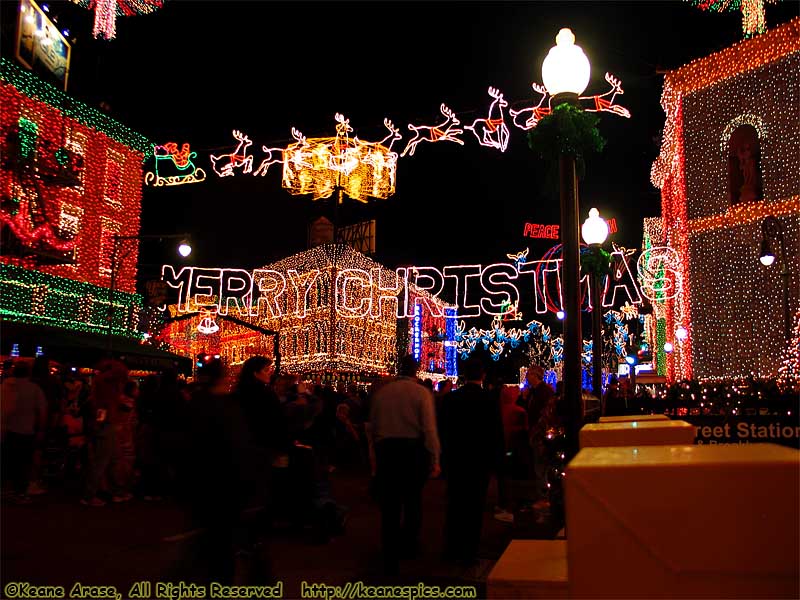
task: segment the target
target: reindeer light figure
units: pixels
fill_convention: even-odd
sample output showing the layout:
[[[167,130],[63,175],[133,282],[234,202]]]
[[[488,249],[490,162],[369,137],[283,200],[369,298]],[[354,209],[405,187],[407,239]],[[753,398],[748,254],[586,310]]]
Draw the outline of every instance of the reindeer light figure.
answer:
[[[604,94],[585,97],[579,97],[579,101],[586,100],[591,102],[588,108],[583,108],[587,112],[610,112],[625,118],[630,118],[631,114],[627,109],[620,105],[614,104],[615,96],[624,94],[620,80],[616,79],[612,74],[607,72],[604,79],[611,85],[611,89]],[[610,96],[610,98],[605,97]]]
[[[432,143],[446,141],[454,142],[460,145],[464,144],[463,140],[456,137],[464,131],[456,126],[461,124],[454,112],[443,103],[440,106],[440,111],[445,118],[445,121],[438,125],[430,126],[420,125],[418,126],[409,124],[407,128],[415,133],[400,156],[403,157],[407,154],[413,156],[418,144],[424,141]]]
[[[504,99],[503,95],[497,88],[489,87],[488,92],[494,100],[490,106],[487,118],[476,119],[472,124],[464,127],[464,128],[472,131],[481,145],[495,148],[503,152],[506,150],[510,135],[508,127],[505,122],[504,118],[503,109],[508,106],[508,102]]]
[[[614,103],[617,95],[622,95],[624,92],[621,86],[621,82],[610,73],[605,73],[605,80],[611,85],[611,89],[606,93],[592,96],[579,96],[579,101],[583,103],[583,109],[587,112],[609,112],[625,118],[630,118],[631,114],[625,107]],[[518,111],[513,109],[509,111],[515,126],[525,131],[535,128],[541,119],[552,113],[551,98],[544,86],[535,82],[530,85],[534,91],[541,95],[537,104]]]
[[[527,131],[535,127],[543,117],[551,114],[550,97],[544,85],[533,82],[531,86],[534,91],[541,95],[538,104],[518,111],[511,108],[509,112],[515,126],[525,131]],[[543,106],[546,99],[548,104]]]
[[[285,155],[286,149],[278,147],[273,148],[264,146],[262,144],[262,151],[266,153],[266,157],[262,160],[257,169],[253,172],[253,176],[264,176],[268,173],[269,167],[275,164],[283,164],[285,160]]]
[[[242,173],[247,174],[252,171],[253,161],[253,157],[247,155],[247,149],[252,145],[252,141],[245,135],[237,130],[233,130],[233,137],[240,142],[234,152],[217,156],[211,155],[212,168],[218,176],[223,177],[235,175],[233,171],[236,168],[242,168]]]
[[[266,153],[266,157],[262,160],[257,169],[253,172],[253,176],[264,176],[268,173],[269,167],[275,164],[280,164],[284,165],[284,177],[287,173],[287,164],[289,164],[289,169],[290,173],[303,167],[309,167],[310,165],[306,159],[305,150],[308,146],[306,139],[296,128],[292,128],[291,133],[296,142],[286,147],[270,147],[262,146],[262,151]]]
[[[386,117],[383,122],[388,131],[388,135],[376,144],[386,146],[388,150],[391,150],[393,145],[395,141],[402,139],[402,136],[398,128],[394,127],[393,122]],[[388,146],[385,145],[388,140]]]
[[[348,134],[354,130],[349,123],[349,119],[346,119],[341,113],[336,113],[335,118],[338,124],[336,127],[336,136],[332,150],[328,157],[328,169],[349,175],[359,164],[358,150],[355,143],[350,141]]]
[[[388,131],[388,135],[378,142],[362,142],[356,138],[356,142],[360,145],[363,154],[362,163],[370,167],[368,174],[368,180],[365,185],[370,188],[369,196],[385,199],[392,195],[395,189],[396,169],[398,154],[390,150],[396,140],[402,139],[402,135],[389,119],[384,119],[383,123]]]
[[[312,166],[311,145],[300,131],[293,127],[291,131],[293,137],[296,141],[288,146],[284,151],[282,182],[282,187],[286,189],[293,194],[304,194],[309,193],[312,180],[310,173]]]

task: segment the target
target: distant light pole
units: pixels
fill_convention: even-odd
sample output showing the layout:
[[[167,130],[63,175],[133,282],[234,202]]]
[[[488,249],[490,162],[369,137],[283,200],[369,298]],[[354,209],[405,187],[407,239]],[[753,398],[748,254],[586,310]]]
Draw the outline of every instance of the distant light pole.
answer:
[[[593,393],[598,399],[602,400],[602,347],[603,343],[602,336],[602,303],[600,283],[603,275],[599,270],[599,266],[596,261],[592,261],[593,266],[589,269],[590,281],[590,290],[592,309],[592,357],[593,367],[592,371]],[[595,207],[589,210],[589,216],[584,222],[581,229],[583,240],[589,247],[589,252],[593,253],[598,260],[601,256],[601,247],[608,237],[609,230],[607,222],[599,216],[599,212]]]
[[[575,155],[562,152],[559,158],[561,225],[563,269],[562,286],[564,318],[563,385],[563,400],[566,404],[568,419],[567,427],[571,456],[577,453],[579,432],[583,424],[582,373],[581,359],[582,341],[581,330],[578,213],[578,193]],[[587,88],[590,77],[590,64],[582,49],[574,44],[575,37],[570,29],[562,28],[556,37],[556,43],[542,63],[542,78],[547,91],[552,97],[553,108],[564,102],[578,106],[578,96]]]
[[[775,255],[772,247],[771,240],[775,240],[779,241],[781,266],[782,266],[781,274],[783,281],[783,303],[784,331],[786,339],[790,339],[791,331],[791,325],[789,305],[789,276],[788,259],[785,246],[785,235],[781,222],[775,217],[770,215],[766,217],[762,223],[762,237],[760,257],[760,261],[763,265],[768,267],[772,265],[775,259]]]
[[[107,351],[110,358],[112,355],[113,347],[114,298],[116,289],[118,272],[124,259],[128,253],[120,254],[123,242],[128,240],[163,239],[181,239],[176,251],[184,258],[189,256],[192,251],[189,234],[149,234],[129,235],[125,236],[117,234],[113,235],[113,242],[110,266],[111,271],[108,295],[107,328]]]

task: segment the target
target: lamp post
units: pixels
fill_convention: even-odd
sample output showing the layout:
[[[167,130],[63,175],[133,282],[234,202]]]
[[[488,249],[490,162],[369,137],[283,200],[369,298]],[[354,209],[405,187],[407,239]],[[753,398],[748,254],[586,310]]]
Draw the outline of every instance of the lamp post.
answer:
[[[581,332],[578,214],[578,195],[575,154],[561,153],[559,159],[560,200],[562,249],[562,286],[563,308],[565,312],[564,326],[563,381],[563,400],[566,404],[568,419],[567,430],[571,456],[577,453],[579,432],[583,421],[581,362],[582,337]],[[552,104],[553,108],[565,102],[577,105],[578,97],[587,87],[590,75],[590,64],[582,49],[574,44],[575,38],[571,30],[563,28],[556,37],[556,45],[549,52],[542,65],[542,78],[547,91],[553,98]]]
[[[786,339],[790,339],[791,331],[791,325],[789,305],[789,279],[788,258],[786,254],[785,243],[785,235],[781,222],[775,217],[770,215],[766,217],[762,223],[762,237],[760,257],[761,264],[768,267],[772,265],[775,259],[775,255],[773,250],[771,241],[775,240],[779,241],[781,266],[781,274],[783,281],[783,303],[784,331]]]
[[[592,376],[593,394],[602,401],[602,303],[600,282],[602,278],[602,273],[598,272],[598,264],[593,260],[593,267],[589,269],[590,281],[590,292],[592,308],[592,359],[593,365]],[[607,222],[599,216],[599,212],[595,207],[589,210],[589,217],[584,221],[581,230],[583,240],[589,247],[589,251],[595,254],[599,259],[602,244],[606,241],[609,231]]]
[[[113,349],[114,298],[116,289],[117,277],[122,262],[128,253],[120,254],[123,242],[129,240],[162,239],[181,239],[176,251],[184,258],[190,256],[192,249],[188,234],[152,234],[124,235],[114,234],[113,241],[110,268],[110,280],[108,293],[107,330],[107,350],[109,357],[112,357]]]

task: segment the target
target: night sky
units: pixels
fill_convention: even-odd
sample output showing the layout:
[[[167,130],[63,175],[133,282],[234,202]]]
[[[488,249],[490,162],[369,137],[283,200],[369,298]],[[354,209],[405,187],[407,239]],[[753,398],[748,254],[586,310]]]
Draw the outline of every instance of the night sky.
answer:
[[[560,27],[570,27],[592,63],[592,79],[585,94],[606,92],[605,71],[620,78],[625,92],[617,101],[632,112],[631,120],[601,113],[600,131],[608,142],[603,154],[589,159],[580,190],[581,222],[593,205],[607,218],[615,217],[620,231],[611,239],[628,247],[640,247],[643,217],[660,215],[660,194],[649,182],[650,167],[659,150],[664,114],[659,104],[664,69],[673,69],[742,39],[741,13],[706,13],[686,2],[377,2],[195,2],[174,0],[152,15],[117,19],[117,39],[109,42],[91,39],[92,12],[57,1],[52,11],[75,37],[69,93],[96,106],[105,100],[115,118],[157,143],[188,142],[209,176],[205,183],[171,188],[143,188],[143,233],[192,232],[194,241],[193,265],[253,268],[304,249],[308,222],[331,209],[331,201],[292,196],[281,188],[279,168],[262,178],[243,175],[219,179],[210,168],[209,153],[229,152],[236,146],[230,131],[239,128],[251,138],[257,166],[261,147],[290,144],[292,126],[310,137],[334,136],[336,111],[346,115],[359,138],[376,141],[384,137],[383,118],[390,117],[406,136],[393,147],[400,152],[408,139],[407,123],[432,125],[440,119],[439,106],[444,101],[464,123],[485,115],[490,102],[487,87],[499,87],[512,107],[521,108],[534,97],[529,84],[541,81],[541,65]],[[339,223],[377,218],[377,259],[390,267],[406,264],[433,265],[504,262],[507,254],[531,247],[531,258],[539,258],[553,242],[522,237],[524,222],[559,223],[558,200],[542,190],[543,170],[527,146],[526,133],[510,124],[511,137],[507,153],[479,146],[471,132],[463,132],[464,146],[447,143],[419,145],[416,154],[399,160],[396,195],[364,205],[345,199]],[[142,277],[157,276],[157,264],[178,261],[157,243],[142,246]],[[769,28],[799,14],[796,1],[766,7]]]

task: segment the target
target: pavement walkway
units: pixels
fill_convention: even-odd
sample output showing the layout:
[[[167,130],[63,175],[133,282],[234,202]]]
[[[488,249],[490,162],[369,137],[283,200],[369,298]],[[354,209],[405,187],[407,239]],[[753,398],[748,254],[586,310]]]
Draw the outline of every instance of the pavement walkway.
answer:
[[[166,581],[174,565],[183,561],[185,539],[190,528],[182,511],[171,501],[145,502],[139,499],[95,509],[81,505],[74,491],[55,489],[36,498],[32,504],[20,506],[3,501],[0,517],[0,596],[9,582],[27,582],[37,585],[62,585],[68,590],[77,582],[90,585],[114,585],[124,598],[135,581]],[[479,564],[469,570],[441,562],[445,483],[441,480],[429,480],[424,491],[424,509],[421,551],[417,559],[401,562],[401,574],[388,580],[381,573],[379,508],[368,498],[368,480],[363,474],[336,472],[331,475],[334,498],[349,509],[345,533],[325,543],[315,543],[309,532],[276,531],[269,545],[274,575],[284,583],[284,598],[300,598],[302,581],[339,585],[360,581],[370,585],[390,583],[398,585],[475,585],[479,597],[485,597],[485,578],[512,538],[552,538],[560,525],[546,522],[525,529],[493,519],[491,507],[495,496],[492,488],[485,516]]]

